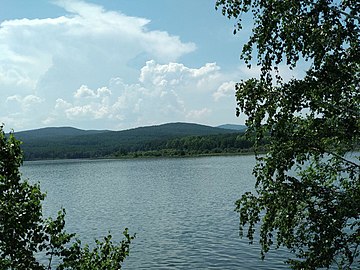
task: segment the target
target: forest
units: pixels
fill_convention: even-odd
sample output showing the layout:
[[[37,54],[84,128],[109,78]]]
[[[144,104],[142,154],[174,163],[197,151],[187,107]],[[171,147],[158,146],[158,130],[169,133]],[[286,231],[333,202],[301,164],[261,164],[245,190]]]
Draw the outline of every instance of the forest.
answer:
[[[232,129],[218,128],[195,124],[181,123],[172,123],[156,126],[144,127],[121,131],[94,131],[90,130],[86,131],[72,128],[47,128],[38,130],[22,132],[17,133],[17,137],[23,141],[22,148],[25,154],[25,160],[64,159],[97,158],[126,158],[149,157],[167,157],[188,156],[230,154],[252,153],[254,144],[250,137],[245,135],[245,131]]]

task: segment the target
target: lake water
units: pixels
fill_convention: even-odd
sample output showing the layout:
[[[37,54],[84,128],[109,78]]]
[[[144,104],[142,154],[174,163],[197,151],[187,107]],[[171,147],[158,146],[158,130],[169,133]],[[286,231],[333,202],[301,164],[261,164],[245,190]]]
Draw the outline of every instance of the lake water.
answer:
[[[117,241],[122,238],[121,232],[127,226],[130,233],[136,233],[136,238],[131,247],[130,255],[123,265],[124,269],[289,269],[282,262],[287,253],[281,250],[270,253],[265,261],[261,261],[258,245],[249,245],[247,239],[240,239],[238,235],[239,222],[238,215],[234,210],[234,202],[246,191],[253,190],[254,178],[251,174],[255,161],[254,156],[232,156],[230,157],[209,157],[195,158],[120,160],[71,160],[26,162],[22,168],[23,176],[33,182],[40,181],[42,191],[47,191],[47,197],[44,203],[45,216],[54,216],[62,206],[66,209],[66,227],[68,232],[76,232],[83,243],[92,243],[94,238],[100,238],[111,231]]]

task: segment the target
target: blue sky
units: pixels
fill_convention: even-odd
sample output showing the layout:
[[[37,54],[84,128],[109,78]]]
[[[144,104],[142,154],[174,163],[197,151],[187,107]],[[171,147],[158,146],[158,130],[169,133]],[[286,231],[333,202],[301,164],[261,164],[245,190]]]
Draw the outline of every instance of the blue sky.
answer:
[[[232,33],[234,22],[222,16],[220,11],[214,11],[215,0],[117,0],[70,0],[58,1],[0,0],[0,122],[5,123],[6,129],[23,130],[51,126],[72,126],[84,129],[103,129],[120,130],[134,127],[172,122],[192,122],[214,126],[226,123],[244,124],[245,116],[235,117],[234,82],[257,75],[259,68],[248,70],[239,59],[240,49],[251,29],[245,26],[243,32],[235,36]]]

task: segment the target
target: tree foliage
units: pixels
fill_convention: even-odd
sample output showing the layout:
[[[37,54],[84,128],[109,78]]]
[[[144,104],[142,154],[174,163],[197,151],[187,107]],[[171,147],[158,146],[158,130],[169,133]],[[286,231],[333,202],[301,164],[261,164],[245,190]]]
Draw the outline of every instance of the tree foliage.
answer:
[[[246,124],[259,141],[266,134],[270,135],[268,153],[264,156],[258,156],[254,174],[256,178],[256,194],[246,193],[237,202],[237,210],[240,214],[241,230],[252,242],[257,223],[260,223],[260,241],[263,257],[272,246],[288,248],[295,255],[288,261],[293,269],[313,269],[335,265],[340,269],[350,269],[355,265],[359,266],[360,222],[360,175],[359,154],[354,150],[359,150],[360,124],[360,49],[359,34],[360,2],[353,0],[268,0],[217,0],[216,5],[226,17],[236,19],[235,33],[242,29],[244,14],[252,15],[253,23],[252,33],[242,50],[241,57],[250,68],[253,63],[254,56],[262,70],[258,77],[236,83],[237,114],[243,113],[248,116]],[[290,69],[295,68],[299,61],[305,61],[309,67],[304,78],[294,78],[288,81],[283,80],[278,66],[285,62]]]
[[[25,160],[48,159],[63,159],[86,158],[104,158],[113,157],[119,153],[122,155],[129,153],[143,152],[164,149],[167,143],[177,139],[192,136],[204,136],[207,141],[210,136],[220,136],[220,138],[213,137],[216,141],[220,140],[222,135],[238,133],[239,131],[196,124],[184,123],[170,123],[157,126],[151,126],[119,131],[108,131],[80,130],[72,128],[46,128],[15,133],[15,136],[23,142],[22,147],[25,153]]]
[[[253,153],[253,142],[247,138],[241,133],[229,133],[231,134],[226,134],[202,136],[191,136],[178,138],[167,140],[155,140],[139,144],[135,151],[127,148],[121,148],[114,156],[119,157],[176,157],[208,155],[226,154]]]
[[[96,240],[96,247],[92,249],[87,245],[82,246],[81,241],[72,234],[67,233],[65,229],[65,209],[60,210],[55,219],[51,218],[45,219],[42,214],[42,202],[45,197],[38,184],[31,185],[28,181],[23,181],[19,170],[23,157],[19,141],[11,134],[7,138],[0,125],[0,270],[12,269],[17,270],[30,269],[34,270],[55,269],[104,269],[108,270],[121,268],[121,264],[128,255],[131,241],[135,238],[129,234],[126,228],[123,234],[125,238],[120,243],[116,244],[111,241],[111,235],[105,236],[104,241]],[[38,258],[47,258],[48,264],[41,263]]]

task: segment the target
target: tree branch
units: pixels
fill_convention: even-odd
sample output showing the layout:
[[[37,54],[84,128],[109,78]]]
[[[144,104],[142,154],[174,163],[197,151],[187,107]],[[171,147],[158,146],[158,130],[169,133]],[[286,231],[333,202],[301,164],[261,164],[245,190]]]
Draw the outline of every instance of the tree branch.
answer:
[[[326,151],[326,153],[330,154],[340,159],[346,163],[350,164],[355,167],[359,169],[360,169],[360,164],[358,164],[352,161],[346,159],[342,156],[337,154],[330,151]]]

